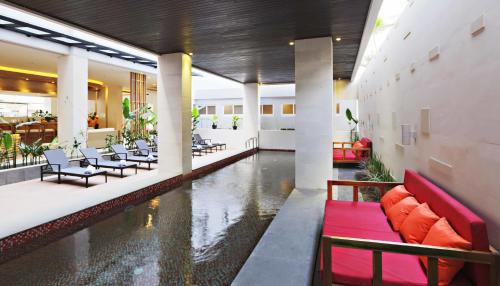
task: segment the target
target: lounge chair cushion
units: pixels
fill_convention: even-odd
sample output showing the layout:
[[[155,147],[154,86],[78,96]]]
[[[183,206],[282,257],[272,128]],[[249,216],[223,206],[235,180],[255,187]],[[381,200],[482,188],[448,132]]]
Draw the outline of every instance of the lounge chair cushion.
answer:
[[[388,223],[379,203],[340,201],[330,200],[326,202],[324,219],[323,234],[326,235],[381,240],[395,242],[402,242],[398,233],[393,231]],[[332,247],[332,272],[333,282],[344,285],[372,285],[372,252],[367,250],[361,250],[349,248]],[[417,256],[388,253],[384,253],[382,257],[383,263],[383,285],[427,285],[427,280],[425,272],[421,266]]]
[[[334,149],[333,159],[334,161],[349,160],[356,160],[356,157],[353,151],[349,150],[346,150],[345,153],[345,158],[344,155],[343,150],[339,149]]]
[[[107,171],[101,170],[95,170],[94,173],[90,174],[84,172],[88,169],[80,167],[69,167],[67,168],[61,169],[61,173],[65,173],[78,175],[85,176],[91,176],[93,175],[105,173]]]

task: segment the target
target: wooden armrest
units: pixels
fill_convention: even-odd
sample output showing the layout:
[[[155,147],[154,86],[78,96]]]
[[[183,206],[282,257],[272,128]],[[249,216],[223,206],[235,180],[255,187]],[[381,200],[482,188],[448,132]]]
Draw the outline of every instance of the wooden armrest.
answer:
[[[472,251],[455,248],[451,248],[414,244],[363,239],[346,237],[328,236],[322,236],[324,272],[323,275],[323,285],[331,285],[332,281],[332,265],[331,246],[339,247],[372,250],[373,278],[373,285],[382,285],[382,252],[389,252],[412,255],[425,256],[428,258],[428,268],[427,273],[428,285],[438,285],[438,258],[445,258],[475,263],[486,264],[490,265],[490,285],[496,285],[496,263],[499,256],[496,251],[489,252],[485,251]]]
[[[332,200],[333,196],[332,195],[332,190],[334,185],[339,186],[353,186],[353,201],[357,202],[358,200],[359,187],[375,187],[379,189],[381,193],[381,195],[385,194],[387,189],[391,189],[396,186],[405,184],[402,182],[386,182],[366,181],[344,180],[327,180],[327,200]]]

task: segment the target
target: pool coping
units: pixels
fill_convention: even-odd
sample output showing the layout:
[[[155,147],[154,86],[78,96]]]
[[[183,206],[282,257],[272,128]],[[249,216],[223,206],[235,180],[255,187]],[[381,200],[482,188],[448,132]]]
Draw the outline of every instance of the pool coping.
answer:
[[[129,193],[98,204],[61,217],[10,235],[0,239],[0,264],[15,258],[25,253],[32,251],[86,227],[96,222],[111,216],[124,210],[127,206],[141,203],[151,198],[164,193],[180,185],[184,182],[209,173],[257,153],[259,149],[253,148],[198,168],[187,174],[175,176],[161,181]]]

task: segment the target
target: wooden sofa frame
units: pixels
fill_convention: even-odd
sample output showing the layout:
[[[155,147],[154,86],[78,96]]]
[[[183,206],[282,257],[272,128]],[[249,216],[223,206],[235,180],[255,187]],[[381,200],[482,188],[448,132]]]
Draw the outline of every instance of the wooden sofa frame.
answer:
[[[469,262],[489,265],[490,281],[491,286],[497,285],[497,280],[496,267],[499,253],[490,245],[490,252],[480,251],[469,251],[461,249],[414,244],[352,238],[322,235],[323,255],[323,286],[332,286],[332,262],[331,249],[333,246],[338,247],[372,250],[373,278],[372,285],[377,286],[382,286],[382,252],[389,252],[421,256],[425,256],[428,258],[427,285],[434,286],[438,286],[438,258],[445,258],[459,260]],[[328,195],[328,200],[332,200],[332,192],[333,186],[353,186],[353,201],[358,202],[359,187],[368,186],[378,188],[382,196],[385,192],[398,185],[404,184],[400,182],[381,182],[338,180],[329,180],[327,189]]]
[[[371,153],[371,148],[352,148],[352,147],[355,142],[348,142],[334,141],[333,144],[333,149],[342,150],[342,156],[344,159],[340,160],[334,160],[335,165],[336,164],[348,164],[359,163],[365,158],[370,157]],[[351,151],[355,154],[355,159],[353,160],[348,160],[344,158],[346,157],[346,151]],[[366,155],[361,157],[360,158],[359,153],[363,154],[364,152]],[[346,147],[346,145],[348,145],[351,147]],[[356,152],[358,151],[363,151],[361,152]]]

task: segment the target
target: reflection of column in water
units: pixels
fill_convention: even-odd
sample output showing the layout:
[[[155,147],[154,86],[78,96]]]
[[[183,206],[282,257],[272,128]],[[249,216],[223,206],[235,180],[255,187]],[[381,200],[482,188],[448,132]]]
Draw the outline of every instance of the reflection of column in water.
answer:
[[[75,279],[74,283],[77,285],[81,285],[85,280],[85,274],[90,264],[89,261],[90,241],[89,243],[90,236],[89,229],[87,228],[78,232],[73,235],[74,251],[74,259],[72,260],[75,264],[75,272],[74,279]]]

